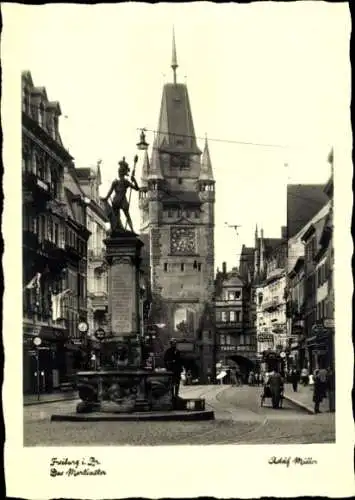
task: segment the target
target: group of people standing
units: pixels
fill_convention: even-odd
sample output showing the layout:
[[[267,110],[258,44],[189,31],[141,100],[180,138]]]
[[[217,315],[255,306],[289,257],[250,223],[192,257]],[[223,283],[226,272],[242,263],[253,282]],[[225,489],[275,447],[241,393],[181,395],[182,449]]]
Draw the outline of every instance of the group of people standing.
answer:
[[[320,404],[325,398],[329,398],[329,408],[330,412],[335,411],[335,375],[334,370],[330,367],[327,369],[322,366],[314,371],[311,375],[307,367],[303,367],[300,373],[297,369],[291,369],[289,373],[289,379],[292,384],[294,393],[298,391],[298,383],[304,386],[313,385],[313,395],[314,409],[315,413],[320,413]]]

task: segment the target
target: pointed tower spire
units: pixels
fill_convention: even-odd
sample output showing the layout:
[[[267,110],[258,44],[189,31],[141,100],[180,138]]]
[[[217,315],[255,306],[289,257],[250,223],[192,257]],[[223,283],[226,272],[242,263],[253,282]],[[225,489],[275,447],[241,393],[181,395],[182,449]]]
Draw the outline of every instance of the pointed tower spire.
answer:
[[[96,170],[97,184],[100,185],[101,185],[102,181],[101,174],[101,169],[102,159],[101,159],[97,161]]]
[[[148,179],[150,168],[150,166],[148,152],[146,149],[145,153],[142,168],[142,173],[141,177],[142,183],[146,183]]]
[[[206,134],[205,140],[205,144],[201,162],[200,180],[208,180],[212,181],[213,179],[213,174],[211,161],[208,143],[207,135]]]
[[[149,165],[149,159],[147,158],[149,166],[148,177],[147,175],[148,180],[161,180],[164,178],[162,174],[159,155],[157,150],[158,150],[156,141],[155,139],[153,146],[151,161]]]
[[[264,233],[263,229],[261,229],[260,234],[260,272],[263,273],[264,269],[265,262],[264,261],[264,251],[265,253],[264,244]]]
[[[256,223],[255,234],[255,247],[257,247],[258,233],[258,226]]]
[[[173,70],[174,80],[174,84],[176,84],[176,70],[178,67],[176,51],[175,34],[174,26],[173,25],[173,29],[172,48],[172,61],[171,66]]]

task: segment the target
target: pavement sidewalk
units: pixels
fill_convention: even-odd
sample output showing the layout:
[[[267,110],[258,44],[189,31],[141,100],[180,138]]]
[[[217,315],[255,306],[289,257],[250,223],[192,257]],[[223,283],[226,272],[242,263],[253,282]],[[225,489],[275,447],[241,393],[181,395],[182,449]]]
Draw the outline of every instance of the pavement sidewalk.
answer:
[[[291,384],[285,384],[285,389],[284,396],[287,400],[314,415],[313,390],[313,386],[308,386],[298,385],[297,392],[294,392]],[[329,403],[328,398],[325,398],[320,405],[320,412],[329,412]]]
[[[23,401],[24,406],[36,405],[41,404],[71,400],[77,399],[78,395],[77,391],[68,391],[66,392],[57,392],[49,394],[40,394],[39,400],[37,394],[25,395]]]

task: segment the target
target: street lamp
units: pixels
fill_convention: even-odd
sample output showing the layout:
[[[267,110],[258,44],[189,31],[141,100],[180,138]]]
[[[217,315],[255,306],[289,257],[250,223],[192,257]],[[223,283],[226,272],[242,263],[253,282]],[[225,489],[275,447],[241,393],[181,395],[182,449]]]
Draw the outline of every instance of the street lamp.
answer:
[[[140,136],[140,140],[137,144],[137,148],[144,151],[148,150],[149,145],[146,141],[145,134],[146,129],[142,127]]]

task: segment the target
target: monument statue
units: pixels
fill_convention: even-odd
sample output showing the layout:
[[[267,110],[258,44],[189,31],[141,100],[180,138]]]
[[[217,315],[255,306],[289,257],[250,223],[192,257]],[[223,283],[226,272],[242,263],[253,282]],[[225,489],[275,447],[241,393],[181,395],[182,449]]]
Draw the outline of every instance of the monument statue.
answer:
[[[126,223],[129,227],[130,231],[134,233],[132,221],[129,212],[130,195],[127,201],[126,193],[128,188],[138,191],[139,187],[135,178],[135,168],[138,160],[138,156],[135,156],[134,161],[134,167],[131,176],[131,182],[126,178],[130,172],[129,164],[125,160],[125,156],[119,163],[118,178],[113,181],[106,197],[101,199],[106,203],[106,209],[108,217],[110,221],[111,229],[111,234],[116,233],[127,232],[127,230],[122,223],[120,213],[122,210],[126,218]],[[107,203],[113,192],[114,196],[111,205]]]

